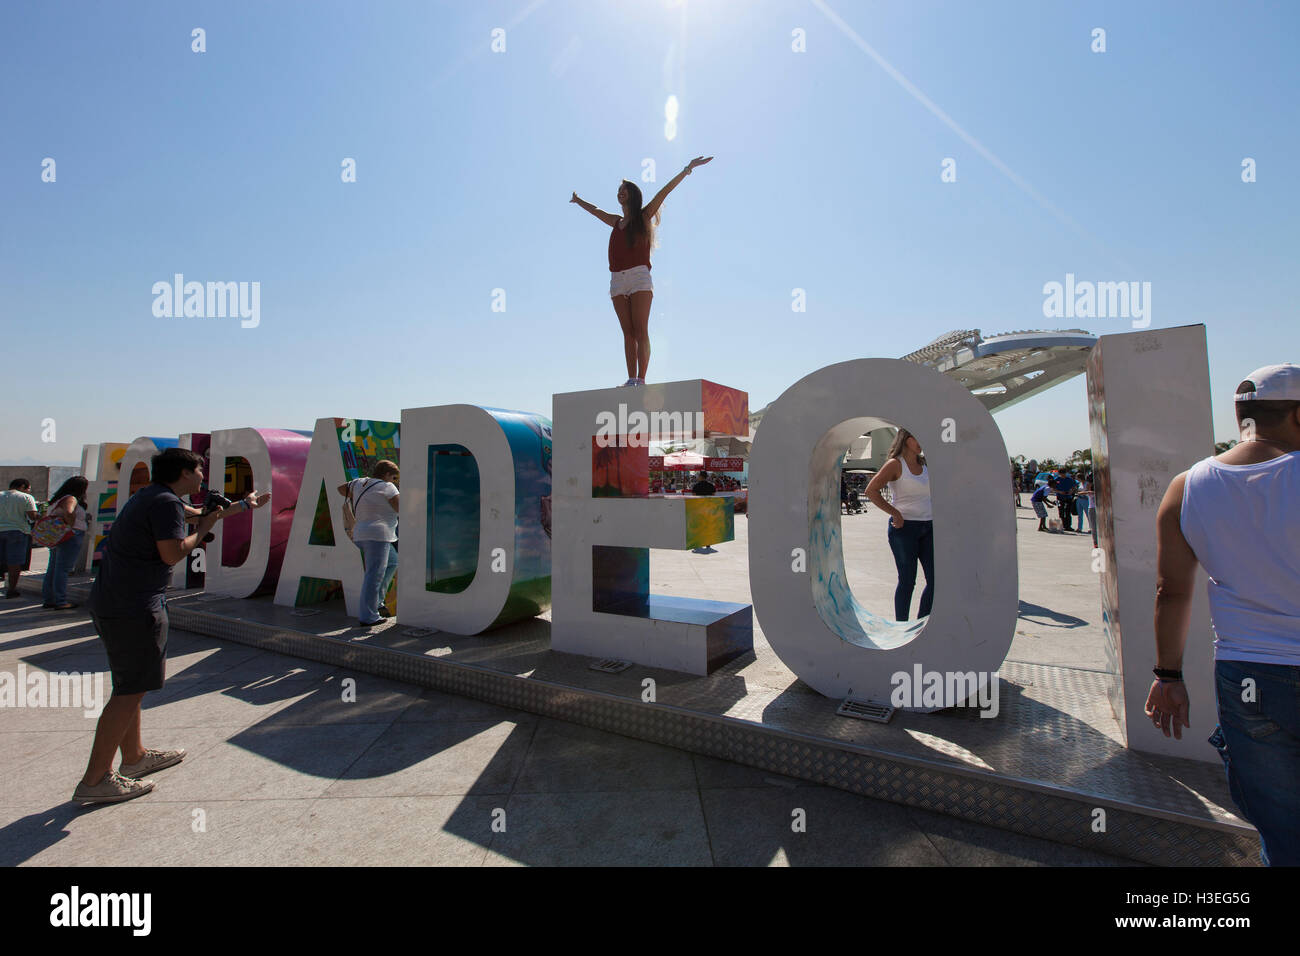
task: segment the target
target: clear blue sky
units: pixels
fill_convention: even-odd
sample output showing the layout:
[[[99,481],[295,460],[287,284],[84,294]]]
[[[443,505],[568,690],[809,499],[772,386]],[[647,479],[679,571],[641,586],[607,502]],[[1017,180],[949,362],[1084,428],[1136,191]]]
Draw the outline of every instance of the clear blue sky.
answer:
[[[1045,320],[1042,285],[1073,272],[1082,279],[1151,281],[1153,328],[1204,322],[1208,330],[1217,438],[1232,437],[1230,394],[1243,374],[1265,362],[1300,361],[1296,298],[1300,6],[1293,3],[794,2],[545,0],[528,3],[9,3],[0,8],[0,320],[4,321],[6,404],[0,459],[76,463],[82,443],[242,426],[309,428],[322,415],[396,419],[402,407],[467,402],[549,413],[551,393],[616,385],[625,378],[619,331],[607,292],[606,227],[567,201],[571,192],[612,211],[619,179],[639,177],[644,157],[656,160],[659,187],[696,154],[716,156],[667,199],[654,266],[651,381],[704,377],[747,390],[756,409],[813,369],[852,357],[899,356],[956,327],[996,331],[1080,325],[1096,333],[1126,331],[1127,320]],[[998,416],[1010,453],[1060,457],[1089,444],[1082,377]],[[261,325],[242,330],[236,318],[154,318],[152,286],[179,271],[189,280],[261,282]],[[1017,183],[928,108],[842,29],[836,17],[1018,179]],[[675,139],[665,138],[663,109],[670,94],[681,104]],[[958,182],[940,183],[943,158],[956,159]],[[1242,184],[1240,162],[1255,158],[1259,181]],[[344,157],[357,160],[357,183],[339,181]],[[806,289],[807,313],[791,312],[792,288]],[[44,418],[56,419],[57,444],[40,442]],[[1107,52],[1090,51],[1092,28],[1106,29]],[[506,28],[506,52],[490,51],[492,28]],[[56,159],[57,183],[40,181],[44,157]],[[206,53],[191,52],[192,28],[206,29]],[[793,29],[806,31],[806,53],[791,51]],[[491,311],[494,288],[506,290],[506,312]]]

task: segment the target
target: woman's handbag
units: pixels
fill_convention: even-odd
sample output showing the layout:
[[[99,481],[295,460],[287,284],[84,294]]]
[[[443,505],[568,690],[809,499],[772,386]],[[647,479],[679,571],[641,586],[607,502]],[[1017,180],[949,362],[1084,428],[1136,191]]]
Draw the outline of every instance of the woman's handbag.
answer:
[[[68,540],[74,535],[73,523],[67,519],[62,511],[55,511],[52,504],[45,514],[36,520],[32,530],[31,539],[33,547],[54,547]]]

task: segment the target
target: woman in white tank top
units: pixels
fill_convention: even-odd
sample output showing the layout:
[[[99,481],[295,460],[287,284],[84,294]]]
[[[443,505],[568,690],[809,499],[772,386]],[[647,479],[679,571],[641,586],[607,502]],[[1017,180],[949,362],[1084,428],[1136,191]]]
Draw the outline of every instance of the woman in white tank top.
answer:
[[[897,568],[899,581],[895,593],[895,614],[898,621],[907,621],[916,580],[916,566],[919,560],[926,579],[918,610],[918,617],[928,617],[932,607],[934,578],[932,517],[928,470],[919,441],[905,429],[899,429],[888,455],[888,460],[867,486],[867,498],[892,517],[887,534]],[[893,504],[886,502],[880,492],[885,484],[889,484]]]

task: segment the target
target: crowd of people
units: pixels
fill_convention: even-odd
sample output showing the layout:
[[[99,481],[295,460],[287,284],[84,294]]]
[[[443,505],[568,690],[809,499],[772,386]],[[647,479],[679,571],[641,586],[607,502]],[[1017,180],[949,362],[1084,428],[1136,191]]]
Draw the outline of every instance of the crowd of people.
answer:
[[[7,578],[6,600],[20,598],[19,580],[22,571],[29,567],[34,534],[41,523],[48,526],[42,538],[51,540],[49,557],[42,585],[43,609],[68,610],[78,606],[67,599],[67,579],[73,570],[88,528],[86,497],[90,482],[83,476],[74,476],[66,480],[45,503],[38,503],[30,493],[31,482],[24,478],[12,479],[8,490],[0,494],[0,562],[4,565]]]
[[[706,470],[696,473],[688,472],[674,473],[666,477],[651,478],[650,489],[651,494],[690,494],[697,485],[703,480],[712,485],[715,493],[725,493],[745,490],[743,483],[735,477],[717,473],[709,474]]]
[[[1097,537],[1095,491],[1092,470],[1079,469],[1078,475],[1071,468],[1039,469],[1036,461],[1031,460],[1023,469],[1019,463],[1012,464],[1012,487],[1016,508],[1024,507],[1021,494],[1028,493],[1031,507],[1039,519],[1038,531],[1048,532],[1049,506],[1056,509],[1063,534],[1076,532],[1074,520],[1077,516],[1077,533],[1083,534],[1090,533],[1096,547]],[[1085,517],[1089,527],[1085,531]]]

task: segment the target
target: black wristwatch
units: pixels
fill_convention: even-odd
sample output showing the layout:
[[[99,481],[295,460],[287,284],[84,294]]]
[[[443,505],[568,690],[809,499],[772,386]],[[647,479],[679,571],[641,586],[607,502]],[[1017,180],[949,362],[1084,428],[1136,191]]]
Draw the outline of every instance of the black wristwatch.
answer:
[[[1153,673],[1160,682],[1183,682],[1183,675],[1181,670],[1176,670],[1157,667],[1153,667]]]

